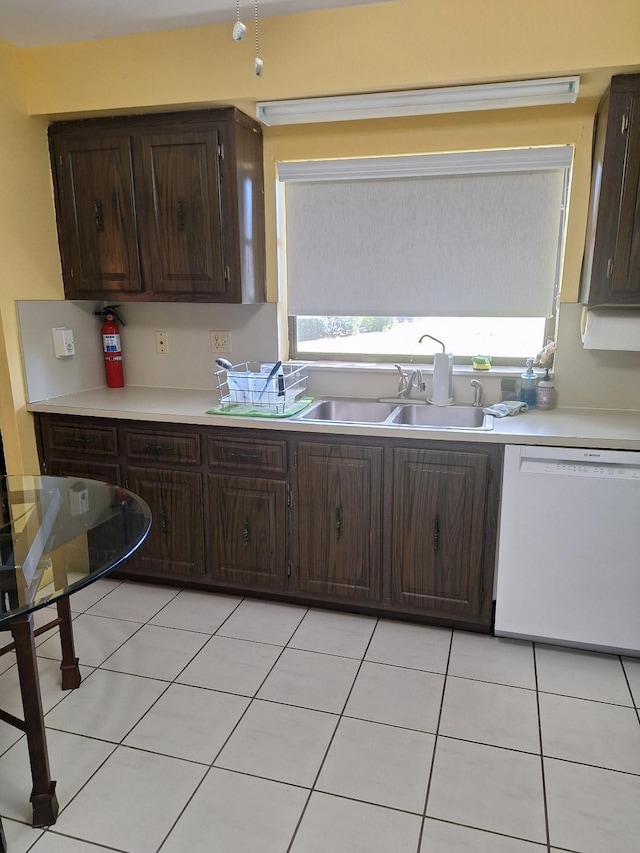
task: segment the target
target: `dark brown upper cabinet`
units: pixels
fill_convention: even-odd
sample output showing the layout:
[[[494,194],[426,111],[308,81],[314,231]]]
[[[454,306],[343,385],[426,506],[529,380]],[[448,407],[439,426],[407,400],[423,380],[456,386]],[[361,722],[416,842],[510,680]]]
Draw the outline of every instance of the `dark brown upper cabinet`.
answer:
[[[258,124],[233,108],[159,115],[84,120],[54,123],[49,130],[59,242],[65,294],[68,299],[86,299],[252,303],[265,301],[264,195],[261,130]]]
[[[594,150],[594,163],[589,221],[583,275],[583,298],[589,305],[640,306],[640,74],[614,76],[611,85],[598,110]]]

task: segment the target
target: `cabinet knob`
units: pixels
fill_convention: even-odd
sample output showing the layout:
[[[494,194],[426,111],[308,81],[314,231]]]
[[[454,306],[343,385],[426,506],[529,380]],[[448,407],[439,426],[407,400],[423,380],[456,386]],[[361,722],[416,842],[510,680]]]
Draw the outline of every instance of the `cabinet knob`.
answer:
[[[253,453],[247,452],[229,452],[229,458],[235,461],[257,461],[259,458],[259,454],[254,452]]]
[[[76,436],[64,438],[64,445],[70,447],[81,448],[85,448],[89,446],[90,442],[88,438]]]
[[[161,455],[173,455],[174,449],[172,445],[168,445],[156,444],[154,445],[150,444],[144,446],[143,453],[145,453],[157,457]]]
[[[160,522],[160,529],[161,537],[165,540],[168,536],[168,527],[165,513],[162,509],[159,514]]]
[[[337,507],[335,511],[335,518],[334,525],[335,529],[336,539],[338,541],[341,535],[342,521],[342,507]]]
[[[96,230],[100,231],[104,231],[103,205],[101,200],[96,200],[93,204],[93,214]]]

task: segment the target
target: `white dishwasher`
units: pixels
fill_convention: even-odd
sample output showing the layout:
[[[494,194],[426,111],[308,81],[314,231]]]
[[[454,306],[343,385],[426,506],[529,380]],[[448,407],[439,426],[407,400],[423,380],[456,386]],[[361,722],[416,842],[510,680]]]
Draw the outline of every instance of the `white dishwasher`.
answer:
[[[500,636],[517,637],[640,656],[640,452],[507,445],[505,453],[497,567],[495,633]]]

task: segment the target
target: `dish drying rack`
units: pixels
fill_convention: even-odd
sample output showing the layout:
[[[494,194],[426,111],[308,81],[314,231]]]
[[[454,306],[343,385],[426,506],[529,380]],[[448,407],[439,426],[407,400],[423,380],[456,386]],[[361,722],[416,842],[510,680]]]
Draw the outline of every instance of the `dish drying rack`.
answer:
[[[283,415],[305,393],[307,381],[306,364],[283,362],[277,374],[269,380],[269,375],[275,363],[243,362],[233,365],[231,370],[223,369],[215,372],[220,399],[219,408],[225,411],[242,408],[245,412],[251,409]]]

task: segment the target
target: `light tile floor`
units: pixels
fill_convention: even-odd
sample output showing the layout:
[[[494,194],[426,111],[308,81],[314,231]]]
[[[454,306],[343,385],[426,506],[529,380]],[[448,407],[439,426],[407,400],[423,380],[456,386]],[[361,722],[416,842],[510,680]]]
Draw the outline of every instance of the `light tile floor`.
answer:
[[[640,853],[640,661],[298,606],[102,579],[71,598],[84,682],[77,691],[60,692],[58,637],[40,637],[38,651],[52,773],[57,780],[61,814],[55,826],[44,832],[30,827],[30,784],[26,746],[19,732],[0,723],[0,807],[11,853],[105,853],[438,853]],[[0,705],[16,714],[20,709],[14,661],[8,655],[0,660]]]

